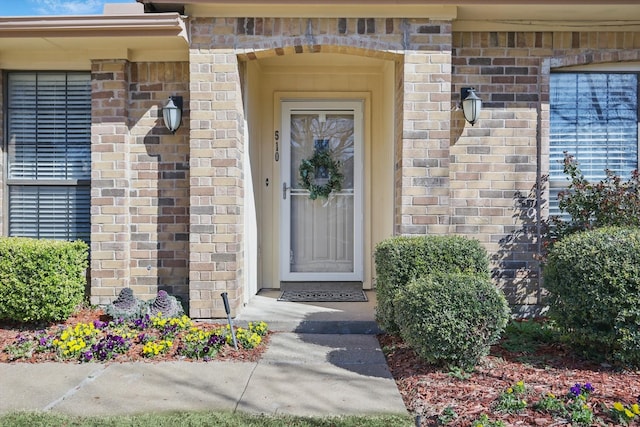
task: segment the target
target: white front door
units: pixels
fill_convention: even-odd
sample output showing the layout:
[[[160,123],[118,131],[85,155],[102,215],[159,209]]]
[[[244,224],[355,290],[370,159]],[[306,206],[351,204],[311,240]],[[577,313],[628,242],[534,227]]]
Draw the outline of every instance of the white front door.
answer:
[[[362,102],[334,100],[330,101],[283,101],[281,106],[282,116],[281,203],[281,281],[363,281],[363,206],[362,197],[363,163],[362,147],[363,143]],[[333,190],[327,198],[319,197],[313,200],[310,191],[303,187],[300,169],[303,160],[307,160],[319,152],[329,157],[342,175],[339,191]],[[325,168],[314,168],[312,182],[320,186],[326,185],[330,176]]]

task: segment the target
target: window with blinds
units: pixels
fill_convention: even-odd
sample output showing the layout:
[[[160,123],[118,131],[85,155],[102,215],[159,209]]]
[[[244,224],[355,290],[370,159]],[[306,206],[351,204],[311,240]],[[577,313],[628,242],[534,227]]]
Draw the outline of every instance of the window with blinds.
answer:
[[[89,73],[41,72],[13,72],[7,74],[7,135],[9,203],[8,212],[9,235],[26,237],[89,241],[90,235],[91,120],[91,82]]]
[[[608,169],[625,179],[629,178],[632,171],[638,167],[638,73],[559,73],[551,75],[550,86],[550,180],[549,215],[560,215],[557,196],[560,191],[568,186],[569,182],[563,171],[564,151],[575,157],[585,178],[591,182],[598,182],[606,176],[605,170]]]

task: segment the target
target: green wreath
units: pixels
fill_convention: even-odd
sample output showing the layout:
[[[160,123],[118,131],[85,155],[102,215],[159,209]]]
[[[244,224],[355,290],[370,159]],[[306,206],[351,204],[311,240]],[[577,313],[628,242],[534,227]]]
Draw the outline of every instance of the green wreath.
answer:
[[[309,197],[312,201],[319,197],[327,199],[332,191],[339,191],[342,189],[343,175],[340,171],[340,163],[333,160],[330,150],[315,150],[313,156],[307,159],[302,160],[299,170],[300,174],[300,185],[305,189],[309,191]],[[321,185],[316,182],[316,174],[323,169],[327,177],[327,182]]]

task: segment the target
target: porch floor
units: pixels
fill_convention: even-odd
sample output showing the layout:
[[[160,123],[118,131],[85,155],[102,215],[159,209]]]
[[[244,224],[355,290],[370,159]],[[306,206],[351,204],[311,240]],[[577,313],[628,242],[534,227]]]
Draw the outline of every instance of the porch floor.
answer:
[[[307,333],[336,334],[376,334],[381,332],[375,321],[375,314],[376,298],[375,291],[365,290],[368,301],[364,302],[298,302],[278,301],[281,291],[277,289],[263,289],[249,301],[234,320],[234,324],[244,326],[251,321],[266,321],[272,331]]]

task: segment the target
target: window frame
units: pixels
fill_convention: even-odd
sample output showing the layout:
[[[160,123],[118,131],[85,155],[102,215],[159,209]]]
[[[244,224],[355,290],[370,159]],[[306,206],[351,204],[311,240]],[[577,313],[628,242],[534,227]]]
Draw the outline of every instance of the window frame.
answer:
[[[3,192],[2,214],[4,219],[4,235],[11,236],[11,228],[12,224],[10,215],[11,207],[11,189],[17,187],[45,188],[50,187],[81,188],[88,190],[88,213],[86,222],[88,229],[86,233],[72,233],[71,227],[66,228],[65,237],[56,238],[54,239],[74,240],[81,239],[89,244],[91,235],[91,116],[91,90],[89,94],[88,103],[89,108],[88,149],[88,156],[89,171],[88,178],[42,179],[11,178],[10,149],[11,145],[9,136],[10,126],[10,75],[35,75],[36,86],[38,77],[42,75],[65,74],[65,94],[69,91],[68,75],[84,75],[89,77],[89,85],[91,81],[90,71],[68,70],[5,70],[2,74],[3,113],[4,117],[3,124],[3,142],[1,147],[3,164],[2,172],[4,177]],[[36,238],[52,238],[41,235],[41,223],[38,219]]]

